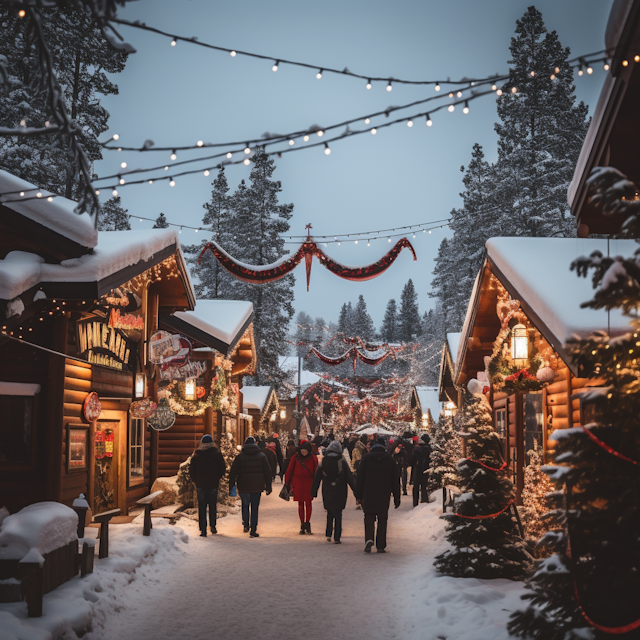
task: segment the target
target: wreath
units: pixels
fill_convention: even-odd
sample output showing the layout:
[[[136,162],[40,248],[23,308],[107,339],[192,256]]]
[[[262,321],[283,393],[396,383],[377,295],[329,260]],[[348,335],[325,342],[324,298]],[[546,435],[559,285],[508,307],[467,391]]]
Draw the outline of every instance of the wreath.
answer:
[[[213,369],[211,381],[208,387],[197,387],[197,397],[194,401],[185,399],[185,395],[186,381],[174,381],[166,389],[170,407],[175,413],[193,416],[202,415],[206,409],[210,407],[215,410],[220,408],[221,402],[226,389],[226,376],[223,367],[218,366]]]

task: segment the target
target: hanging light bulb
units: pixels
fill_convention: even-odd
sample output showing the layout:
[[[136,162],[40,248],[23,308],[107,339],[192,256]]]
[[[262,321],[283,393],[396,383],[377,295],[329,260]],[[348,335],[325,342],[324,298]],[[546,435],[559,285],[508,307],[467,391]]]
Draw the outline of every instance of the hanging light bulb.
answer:
[[[152,179],[147,182],[151,185],[152,183],[153,185],[153,180]]]
[[[369,248],[370,244],[370,240],[368,240],[367,245]]]
[[[627,65],[629,64],[627,60],[623,60],[622,62],[622,66],[625,67],[629,66]]]
[[[392,84],[390,80],[386,88],[387,92],[391,92],[392,90]]]
[[[100,195],[100,191],[98,188],[95,192],[95,194],[99,196]],[[24,193],[20,194],[23,195],[23,194]]]
[[[439,92],[441,90],[441,86],[440,85],[437,81],[434,88],[436,92]]]
[[[431,119],[429,114],[427,114],[426,119],[426,126],[430,127],[434,124],[433,123]]]
[[[555,74],[551,74],[550,78],[552,81],[555,80],[556,76]]]
[[[201,140],[198,140],[196,144],[198,147],[202,147],[204,144],[205,143]]]
[[[535,77],[535,71],[532,70],[530,73],[531,78],[532,77]]]
[[[607,71],[611,68],[610,67],[609,64],[605,62],[604,65],[604,70]]]
[[[182,232],[183,227],[181,226],[180,225],[179,234],[183,233]]]
[[[584,72],[583,71],[582,65],[579,66],[578,75],[581,76],[582,76]]]
[[[26,13],[26,11],[22,9],[18,12],[19,17],[21,18],[25,17]]]
[[[168,165],[167,167],[166,165],[164,168],[165,171],[168,171],[169,169]]]
[[[325,147],[324,151],[325,155],[329,155],[331,154],[331,150],[328,144],[328,143],[324,142]]]
[[[502,90],[500,89],[499,88],[496,92],[497,95],[500,96],[503,94]]]
[[[116,141],[119,140],[119,133],[118,135],[117,133],[112,136],[112,139]]]
[[[449,112],[453,112],[455,109],[455,105],[451,104],[450,106],[449,104],[448,110]]]
[[[448,95],[449,98],[453,98],[454,97],[454,93],[452,92],[451,91]]]
[[[414,232],[413,234],[413,238],[416,238],[416,234]]]
[[[560,73],[560,69],[559,67],[555,67],[555,73],[558,74]]]
[[[172,47],[175,47],[177,43],[176,39],[174,39],[176,38],[172,39],[171,43],[170,43]]]
[[[296,142],[292,139],[291,138],[288,142],[289,146],[293,146],[295,143]]]
[[[126,162],[122,162],[120,166],[122,167],[120,168],[125,168],[127,167],[127,163]]]
[[[231,159],[232,157],[232,153],[230,152],[229,151],[226,155],[227,159]]]
[[[640,55],[636,55],[634,56],[634,60],[637,64],[637,62],[640,62]]]
[[[587,74],[591,75],[593,73],[593,69],[589,64],[586,69]],[[640,57],[636,56],[637,57],[640,59]]]
[[[322,137],[324,133],[322,130],[318,130],[317,133],[318,137]]]
[[[409,128],[413,127],[413,122],[410,118],[410,120],[408,120],[407,125]]]
[[[517,93],[517,89],[516,87],[512,87],[511,91],[513,94]]]
[[[250,160],[247,158],[243,161],[246,167],[247,166],[250,164]]]
[[[391,237],[389,237],[388,240],[389,244],[391,241]]]
[[[244,153],[248,155],[251,151],[249,144],[248,142],[244,150]]]
[[[372,128],[371,130],[371,134],[374,135],[377,133],[377,129],[376,128]]]
[[[366,89],[369,90],[372,88],[371,80],[369,79],[366,85]]]
[[[322,69],[320,69],[316,75],[316,77],[319,81],[322,77]]]
[[[496,91],[497,89],[497,85],[493,84],[491,88],[492,91]]]
[[[230,54],[231,57],[236,57],[237,54],[236,51],[231,51]]]
[[[208,177],[210,173],[209,170],[205,170],[204,172],[204,176],[207,177]]]
[[[47,199],[48,202],[52,202],[53,201],[53,197],[49,196]]]
[[[175,186],[175,182],[171,176],[170,179],[169,183],[170,187],[174,187]]]
[[[272,71],[274,72],[276,72],[278,71],[279,61],[276,61],[272,67]]]
[[[368,118],[365,118],[365,121],[364,121],[367,126],[370,122],[370,118],[366,117]]]
[[[338,246],[341,246],[341,242],[339,240],[338,242]]]
[[[463,112],[464,114],[468,114],[470,109],[469,108],[468,100],[467,102],[466,100],[463,108]]]
[[[355,244],[357,245],[358,244],[358,240],[355,240],[354,243]]]
[[[119,196],[118,195],[118,191],[114,188],[112,192],[112,195],[115,197]]]
[[[309,135],[305,135],[303,138],[304,143],[309,141]]]
[[[177,155],[175,150],[173,150],[170,156],[170,158],[173,162],[174,161],[177,159]]]
[[[36,195],[37,198],[42,198],[43,196],[43,195],[39,190]]]
[[[458,98],[461,98],[462,96],[462,91],[458,90],[456,95],[457,95]]]
[[[19,195],[22,197],[24,197],[25,193],[24,191],[21,191]]]
[[[427,232],[430,234],[433,232],[430,230]]]
[[[122,185],[126,184],[125,183],[125,179],[121,177],[119,180],[119,184]]]

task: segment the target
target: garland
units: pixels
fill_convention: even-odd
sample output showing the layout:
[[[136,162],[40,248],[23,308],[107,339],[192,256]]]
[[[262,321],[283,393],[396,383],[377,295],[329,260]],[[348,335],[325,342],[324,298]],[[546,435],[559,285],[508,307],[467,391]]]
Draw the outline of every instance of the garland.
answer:
[[[466,458],[466,460],[479,464],[489,470],[491,470],[497,472],[502,471],[507,466],[507,462],[503,461],[502,465],[498,468],[494,468],[489,466],[482,462],[482,461],[469,458]]]
[[[373,264],[361,267],[348,267],[337,262],[326,255],[323,250],[318,247],[313,238],[309,235],[296,252],[291,256],[280,260],[270,265],[257,266],[241,263],[225,251],[214,240],[207,244],[202,251],[199,258],[199,264],[205,252],[209,250],[224,268],[237,278],[246,282],[263,284],[280,279],[292,271],[304,259],[306,268],[307,290],[309,289],[312,262],[314,255],[323,266],[340,278],[353,281],[363,281],[372,279],[380,275],[390,267],[396,259],[403,248],[408,248],[411,252],[415,262],[417,258],[415,251],[407,238],[401,238],[390,251],[379,260]]]
[[[639,465],[638,461],[632,459],[622,454],[614,449],[596,436],[590,430],[583,426],[581,428],[584,433],[595,443],[603,449],[609,453],[623,460],[631,463],[635,465]]]
[[[374,366],[379,364],[392,354],[395,359],[395,353],[392,347],[388,349],[383,355],[376,358],[367,357],[358,347],[353,347],[341,355],[336,357],[330,357],[323,354],[314,347],[312,347],[306,356],[307,358],[312,354],[319,358],[323,362],[328,365],[335,366],[343,363],[349,359],[353,362],[354,374],[356,370],[357,358],[367,365]]]
[[[455,516],[467,519],[491,519],[496,517],[500,515],[504,512],[509,508],[511,504],[515,504],[513,500],[510,500],[503,509],[495,513],[487,515],[478,515],[474,516],[464,515],[458,513],[454,513]]]
[[[219,366],[214,368],[209,390],[204,397],[194,400],[187,400],[184,398],[186,381],[174,381],[171,385],[167,387],[167,397],[169,405],[174,412],[183,415],[188,415],[193,416],[202,415],[206,409],[210,407],[215,410],[219,409],[226,387],[226,378],[224,369]],[[177,391],[175,398],[173,393],[174,389]]]

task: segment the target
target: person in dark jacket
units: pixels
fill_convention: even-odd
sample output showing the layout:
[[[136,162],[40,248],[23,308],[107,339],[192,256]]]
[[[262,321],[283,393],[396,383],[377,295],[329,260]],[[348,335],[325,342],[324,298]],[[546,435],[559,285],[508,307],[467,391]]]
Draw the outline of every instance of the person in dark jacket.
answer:
[[[425,433],[421,437],[418,446],[414,447],[413,458],[413,506],[416,507],[419,502],[424,503],[429,502],[429,495],[427,490],[429,466],[430,462],[431,448],[429,435]]]
[[[248,437],[241,451],[232,463],[229,475],[229,485],[230,493],[237,482],[237,488],[242,504],[242,519],[245,532],[250,532],[250,537],[260,537],[257,532],[259,503],[262,491],[266,490],[266,495],[270,494],[272,489],[271,476],[271,469],[267,457],[261,451],[253,437]]]
[[[327,512],[326,538],[329,543],[333,535],[335,544],[340,544],[342,528],[342,513],[346,505],[348,491],[347,486],[351,487],[352,491],[355,491],[355,480],[347,462],[342,455],[342,446],[339,441],[333,439],[327,447],[325,454],[316,472],[313,482],[311,493],[313,497],[317,497],[319,487],[322,482],[322,490],[323,504]]]
[[[262,453],[266,454],[271,470],[272,483],[275,479],[277,468],[277,460],[276,453],[271,449],[269,447],[267,441],[261,440],[257,443]]]
[[[402,483],[403,495],[407,495],[407,470],[408,466],[407,453],[405,448],[401,442],[397,443],[393,443],[396,445],[393,450],[392,456],[398,467]]]
[[[400,481],[398,467],[392,457],[385,450],[384,441],[380,439],[372,446],[370,452],[363,457],[356,478],[356,498],[361,502],[364,515],[365,537],[365,552],[370,553],[375,541],[378,553],[384,553],[386,548],[386,537],[389,505],[391,495],[393,495],[395,508],[400,507]],[[375,532],[375,526],[376,518],[378,523],[377,536]]]
[[[278,474],[280,475],[281,481],[283,481],[284,471],[284,460],[282,450],[280,443],[279,434],[275,433],[267,439],[268,443],[275,443],[275,452],[277,460],[278,466]]]
[[[216,522],[217,518],[217,496],[219,482],[226,472],[226,466],[223,456],[215,446],[211,435],[205,434],[202,438],[200,444],[192,456],[189,467],[189,474],[197,490],[200,536],[207,537],[207,506],[209,510],[210,529],[212,534],[217,534]]]
[[[290,439],[286,446],[284,466],[285,475],[291,460],[297,453],[297,446],[294,440]]]

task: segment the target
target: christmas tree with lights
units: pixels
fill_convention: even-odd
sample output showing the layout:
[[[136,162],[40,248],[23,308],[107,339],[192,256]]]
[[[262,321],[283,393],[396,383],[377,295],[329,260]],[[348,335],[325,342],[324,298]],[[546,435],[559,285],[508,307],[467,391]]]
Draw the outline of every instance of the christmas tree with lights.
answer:
[[[453,547],[436,557],[435,566],[442,573],[458,577],[523,579],[530,573],[533,567],[533,559],[527,549],[527,545],[518,535],[516,522],[509,508],[515,498],[513,484],[505,472],[505,464],[500,441],[494,430],[490,406],[484,396],[478,395],[468,401],[463,417],[464,430],[462,437],[466,439],[468,458],[458,461],[457,468],[459,486],[462,492],[454,501],[454,513],[441,516],[447,520],[447,539]]]
[[[221,435],[220,440],[220,450],[224,459],[226,467],[226,472],[219,484],[218,497],[218,502],[223,504],[228,502],[230,500],[228,483],[230,466],[239,452],[233,437],[231,433],[227,432]]]
[[[554,487],[546,473],[542,470],[543,462],[543,451],[534,439],[534,447],[527,454],[528,462],[524,474],[524,484],[521,497],[522,506],[519,510],[525,530],[525,537],[529,544],[533,554],[537,557],[546,557],[548,553],[545,547],[540,547],[536,545],[537,540],[543,536],[549,529],[549,520],[543,516],[548,511],[547,500],[547,494],[553,491]]]
[[[432,453],[430,458],[429,477],[429,492],[450,485],[458,485],[457,463],[462,454],[460,435],[454,423],[454,417],[441,415],[431,438]]]
[[[603,331],[567,343],[574,364],[582,377],[598,378],[600,386],[581,394],[583,425],[554,432],[549,438],[555,445],[552,465],[545,468],[556,489],[549,498],[552,529],[542,538],[553,555],[540,562],[528,585],[529,591],[523,598],[529,601],[528,607],[513,614],[508,627],[510,633],[518,637],[563,640],[570,638],[610,638],[615,635],[628,640],[640,638],[640,615],[638,607],[640,588],[640,519],[638,505],[640,490],[640,372],[639,364],[640,326],[636,315],[640,299],[640,273],[636,254],[630,257],[606,257],[597,251],[586,257],[579,258],[571,265],[582,277],[593,271],[594,297],[582,305],[594,309],[618,309],[629,318],[629,333],[612,338]],[[591,203],[604,209],[604,215],[616,214],[627,219],[622,225],[623,232],[634,238],[640,238],[640,202],[635,198],[638,188],[614,168],[596,168],[589,179]]]

